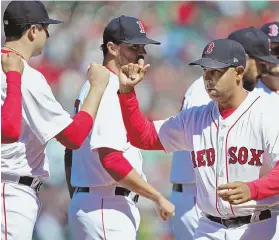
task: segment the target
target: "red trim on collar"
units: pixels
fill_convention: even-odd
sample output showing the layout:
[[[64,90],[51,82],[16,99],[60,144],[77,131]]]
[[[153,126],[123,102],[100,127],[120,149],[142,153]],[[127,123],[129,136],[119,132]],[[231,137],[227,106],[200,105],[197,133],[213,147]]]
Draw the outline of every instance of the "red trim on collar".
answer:
[[[221,115],[223,119],[225,119],[231,115],[237,108],[233,108],[229,109],[219,110],[220,111],[220,115]]]
[[[108,67],[106,66],[105,66],[109,71],[116,75],[116,73]]]
[[[12,52],[19,56],[23,59],[24,59],[21,55],[14,52],[10,50],[2,49],[1,48],[1,53],[6,54],[10,52]]]

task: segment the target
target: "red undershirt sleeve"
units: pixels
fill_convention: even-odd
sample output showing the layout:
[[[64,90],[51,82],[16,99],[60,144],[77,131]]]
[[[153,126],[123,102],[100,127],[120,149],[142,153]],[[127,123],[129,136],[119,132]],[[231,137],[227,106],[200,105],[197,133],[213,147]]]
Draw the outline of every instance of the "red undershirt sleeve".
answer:
[[[118,94],[119,99],[123,118],[124,124],[126,128],[128,141],[134,146],[141,149],[150,150],[165,150],[160,140],[157,132],[153,122],[147,120],[141,112],[139,108],[138,100],[134,91],[126,94]]]
[[[114,150],[116,151],[113,151],[104,156],[103,160],[101,161],[102,165],[108,173],[112,176],[115,181],[119,181],[126,177],[133,169],[133,168],[126,158],[123,156],[123,152],[118,151]]]
[[[3,106],[1,106],[1,143],[11,143],[16,142],[19,140],[21,128],[22,110],[22,104],[21,81],[21,74],[16,71],[10,71],[6,73],[7,91],[7,96],[4,102]]]
[[[273,169],[266,175],[256,180],[247,183],[250,189],[251,195],[251,199],[254,200],[259,200],[279,194],[279,162],[277,162],[277,163]]]
[[[76,149],[80,148],[82,144],[88,135],[92,128],[93,124],[93,119],[90,114],[84,111],[79,111],[73,118],[73,122],[57,135],[56,138],[59,142],[67,148],[70,149]]]

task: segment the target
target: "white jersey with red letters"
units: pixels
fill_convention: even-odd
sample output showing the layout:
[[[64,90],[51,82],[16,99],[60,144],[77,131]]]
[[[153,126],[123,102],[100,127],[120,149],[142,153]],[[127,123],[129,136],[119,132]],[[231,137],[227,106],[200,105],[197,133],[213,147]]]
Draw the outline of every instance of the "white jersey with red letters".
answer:
[[[46,153],[46,148],[47,142],[68,126],[72,121],[70,116],[56,100],[45,78],[41,73],[29,66],[27,62],[23,59],[24,65],[24,71],[22,75],[22,118],[20,138],[18,142],[9,144],[1,144],[1,173],[23,176],[32,176],[49,177],[49,170],[48,161]],[[6,97],[7,85],[5,80],[7,76],[1,71],[1,104],[3,105]]]
[[[184,110],[179,115],[170,118],[164,121],[155,121],[155,125],[161,141],[166,151],[171,152],[181,150],[190,150],[196,174],[197,192],[198,196],[197,199],[199,208],[204,212],[211,215],[219,217],[226,217],[243,216],[253,214],[255,210],[262,210],[279,203],[279,195],[257,201],[252,200],[244,204],[233,206],[219,198],[217,194],[217,186],[235,181],[252,181],[266,175],[279,159],[279,112],[273,110],[279,108],[278,102],[270,101],[270,96],[262,97],[256,92],[251,92],[237,109],[228,118],[222,119],[215,101],[211,101],[208,105]]]

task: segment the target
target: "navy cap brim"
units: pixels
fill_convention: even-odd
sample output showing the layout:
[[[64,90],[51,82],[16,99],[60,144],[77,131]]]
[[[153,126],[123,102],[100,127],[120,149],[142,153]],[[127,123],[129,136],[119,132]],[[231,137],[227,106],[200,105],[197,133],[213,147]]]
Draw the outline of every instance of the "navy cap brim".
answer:
[[[205,68],[217,69],[221,68],[225,68],[233,65],[230,64],[221,62],[213,59],[206,58],[202,58],[198,60],[193,62],[189,63],[189,65],[198,65]]]
[[[279,64],[279,59],[276,58],[272,56],[255,56],[255,58],[256,58],[263,61],[274,64]]]
[[[51,19],[49,19],[45,22],[43,23],[50,24],[59,24],[63,23],[63,21]]]
[[[121,42],[125,43],[130,44],[140,45],[153,44],[160,45],[161,43],[151,39],[147,38],[143,37],[145,38],[136,38],[128,40],[124,40]]]

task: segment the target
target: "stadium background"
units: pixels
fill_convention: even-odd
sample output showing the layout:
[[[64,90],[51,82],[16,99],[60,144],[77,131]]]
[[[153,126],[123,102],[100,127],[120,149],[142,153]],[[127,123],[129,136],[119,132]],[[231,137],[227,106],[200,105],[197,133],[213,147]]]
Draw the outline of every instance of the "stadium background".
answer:
[[[110,20],[123,14],[137,17],[143,21],[149,37],[162,42],[161,46],[147,46],[148,56],[147,61],[151,66],[145,81],[136,89],[142,109],[150,119],[162,119],[178,112],[186,89],[201,73],[200,69],[193,67],[188,67],[187,63],[199,57],[204,46],[213,39],[226,37],[230,32],[239,28],[252,26],[259,27],[265,22],[279,20],[279,5],[277,1],[253,1],[245,2],[241,1],[197,2],[121,2],[115,1],[111,2],[91,1],[84,2],[78,1],[44,1],[50,13],[51,17],[63,20],[64,24],[50,27],[51,37],[48,41],[43,54],[39,57],[32,59],[32,65],[44,74],[58,100],[68,112],[72,113],[73,104],[79,90],[85,80],[85,72],[87,64],[94,60],[101,63],[103,55],[100,49],[104,27]],[[47,150],[49,155],[50,165],[52,175],[40,192],[40,197],[43,205],[34,233],[34,240],[69,240],[67,225],[67,208],[70,201],[65,182],[64,166],[63,159],[64,148],[53,139],[49,144]],[[171,156],[157,151],[151,152],[144,151],[144,169],[149,181],[166,196],[170,196],[171,186],[169,180],[171,161]],[[138,236],[139,240],[153,239],[168,240],[173,239],[170,223],[160,221],[155,212],[151,202],[141,198],[139,205],[142,219]],[[1,17],[9,1],[1,1]],[[5,39],[2,25],[1,41],[3,45]]]

